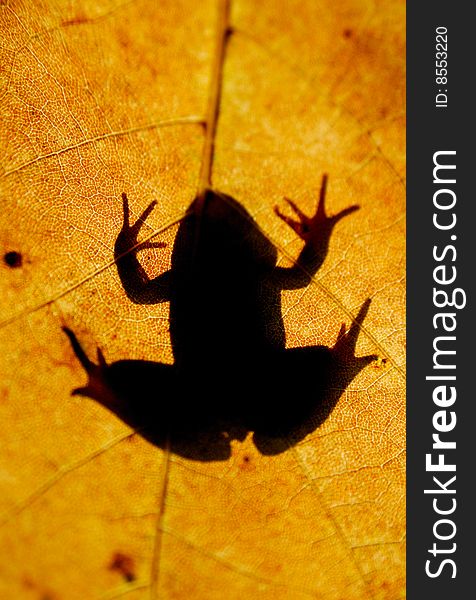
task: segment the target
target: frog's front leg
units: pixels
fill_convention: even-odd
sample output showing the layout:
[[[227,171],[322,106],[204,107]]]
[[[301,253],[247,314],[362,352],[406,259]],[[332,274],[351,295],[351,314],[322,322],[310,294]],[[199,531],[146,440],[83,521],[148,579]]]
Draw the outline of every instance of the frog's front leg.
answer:
[[[119,275],[126,294],[136,304],[154,304],[170,300],[170,292],[171,272],[168,271],[151,280],[137,258],[136,253],[144,249],[165,247],[165,243],[146,241],[139,244],[137,237],[142,226],[156,205],[156,200],[151,203],[132,226],[129,221],[129,207],[127,195],[123,192],[122,196],[123,204],[123,226],[116,240],[114,254]]]
[[[296,219],[283,214],[276,205],[275,213],[296,232],[299,237],[305,241],[305,245],[298,258],[296,266],[289,268],[276,267],[275,274],[282,289],[292,289],[304,287],[309,283],[309,279],[316,273],[322,264],[327,254],[330,237],[336,223],[346,216],[359,209],[359,205],[353,205],[332,216],[327,216],[325,208],[325,200],[328,176],[324,174],[322,181],[316,213],[311,217],[306,216],[292,200],[284,198],[297,217]]]

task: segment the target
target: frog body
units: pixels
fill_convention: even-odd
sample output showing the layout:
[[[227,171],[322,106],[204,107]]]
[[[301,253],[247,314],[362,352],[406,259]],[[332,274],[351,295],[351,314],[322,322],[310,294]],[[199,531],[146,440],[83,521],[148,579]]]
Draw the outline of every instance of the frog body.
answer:
[[[325,258],[331,233],[336,222],[359,207],[352,206],[333,217],[325,215],[324,204],[326,181],[325,177],[316,214],[308,219],[292,202],[288,201],[299,220],[295,220],[275,211],[305,242],[294,267],[285,268],[277,265],[278,251],[246,210],[230,196],[211,190],[193,202],[179,226],[174,243],[170,270],[150,279],[137,256],[143,248],[161,246],[160,242],[137,243],[137,235],[154,206],[153,202],[133,226],[129,224],[128,197],[123,193],[124,222],[114,248],[119,277],[129,300],[141,304],[170,303],[170,333],[174,359],[173,365],[137,360],[118,361],[109,365],[101,358],[98,365],[88,359],[72,331],[66,330],[74,350],[89,375],[88,385],[75,391],[94,398],[157,445],[170,444],[180,454],[201,460],[223,459],[230,455],[232,439],[243,440],[250,430],[258,450],[266,454],[274,454],[289,447],[290,440],[300,440],[327,417],[339,397],[331,386],[338,384],[342,389],[376,356],[354,357],[358,333],[370,302],[366,300],[348,333],[342,327],[334,347],[319,346],[287,349],[281,307],[281,292],[285,289],[295,289],[307,286]]]

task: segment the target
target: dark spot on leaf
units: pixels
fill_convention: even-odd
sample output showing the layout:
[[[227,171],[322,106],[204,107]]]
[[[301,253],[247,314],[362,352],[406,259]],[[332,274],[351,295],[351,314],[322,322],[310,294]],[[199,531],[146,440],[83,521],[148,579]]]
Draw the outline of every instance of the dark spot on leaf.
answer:
[[[22,583],[23,587],[32,592],[37,592],[39,596],[35,595],[39,600],[55,600],[56,596],[52,592],[48,590],[40,589],[42,587],[41,584],[37,585],[27,574],[22,579]],[[28,595],[32,598],[33,596]]]
[[[25,576],[22,581],[23,584],[25,588],[31,589],[35,587],[34,584],[30,578],[31,577]]]
[[[343,36],[347,39],[351,38],[353,34],[353,33],[352,29],[348,28],[347,28],[343,30]]]
[[[78,17],[67,20],[63,20],[62,22],[62,26],[71,26],[85,24],[91,21],[90,20],[90,19],[86,17],[80,16]]]
[[[109,565],[109,569],[117,572],[122,575],[124,579],[128,582],[134,581],[136,577],[134,571],[134,563],[133,559],[129,556],[125,554],[120,552],[116,552],[113,556],[110,564]]]
[[[246,455],[243,457],[243,461],[247,463],[250,461],[250,457]]]
[[[14,268],[18,268],[22,266],[22,255],[19,253],[15,251],[9,251],[11,252],[7,252],[4,256],[4,261],[9,267]]]

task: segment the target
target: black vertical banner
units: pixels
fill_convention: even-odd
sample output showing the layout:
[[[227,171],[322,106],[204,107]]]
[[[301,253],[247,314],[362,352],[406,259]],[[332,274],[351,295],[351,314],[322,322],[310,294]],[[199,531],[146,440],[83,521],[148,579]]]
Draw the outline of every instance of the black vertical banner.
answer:
[[[407,91],[408,109],[407,132],[407,259],[408,281],[407,326],[408,335],[407,424],[408,465],[407,471],[407,599],[456,599],[474,597],[476,523],[476,448],[475,395],[470,381],[476,370],[474,341],[476,233],[473,219],[476,197],[472,180],[475,175],[475,99],[473,95],[474,61],[474,23],[469,2],[430,2],[407,3]]]

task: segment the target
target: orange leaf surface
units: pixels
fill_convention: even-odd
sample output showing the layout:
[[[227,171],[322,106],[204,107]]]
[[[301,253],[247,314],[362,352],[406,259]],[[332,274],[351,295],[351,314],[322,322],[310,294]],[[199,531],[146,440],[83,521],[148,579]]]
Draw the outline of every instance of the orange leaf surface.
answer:
[[[404,597],[405,502],[404,327],[404,3],[368,0],[230,1],[165,0],[159,3],[138,0],[56,1],[0,3],[1,162],[0,179],[1,309],[0,414],[3,425],[0,458],[0,597],[7,599],[185,599],[292,598],[397,600]],[[308,217],[314,213],[324,173],[328,175],[326,211],[333,216],[357,204],[360,208],[335,223],[320,268],[309,275],[306,286],[283,290],[279,297],[287,348],[325,347],[331,353],[343,323],[356,334],[355,357],[378,356],[357,373],[333,382],[334,404],[319,424],[308,426],[301,439],[282,437],[280,451],[264,453],[251,432],[226,441],[231,451],[225,460],[201,460],[176,451],[168,439],[157,445],[101,404],[71,391],[86,384],[86,375],[61,327],[69,327],[91,360],[100,346],[108,365],[124,360],[174,364],[168,302],[150,304],[130,301],[120,281],[114,249],[123,220],[123,193],[127,194],[131,223],[156,199],[158,203],[142,225],[140,239],[159,243],[138,255],[148,277],[155,278],[172,267],[174,241],[196,196],[203,201],[207,187],[240,203],[249,224],[274,244],[281,269],[297,269],[304,244],[287,198]],[[311,370],[307,381],[283,382],[292,392],[288,405],[298,404],[318,380]],[[178,400],[158,376],[150,393],[166,408]],[[357,315],[367,299],[372,300],[363,319]],[[223,330],[235,332],[232,313]],[[235,382],[222,390],[225,405]],[[269,387],[275,393],[279,379],[279,371]]]

